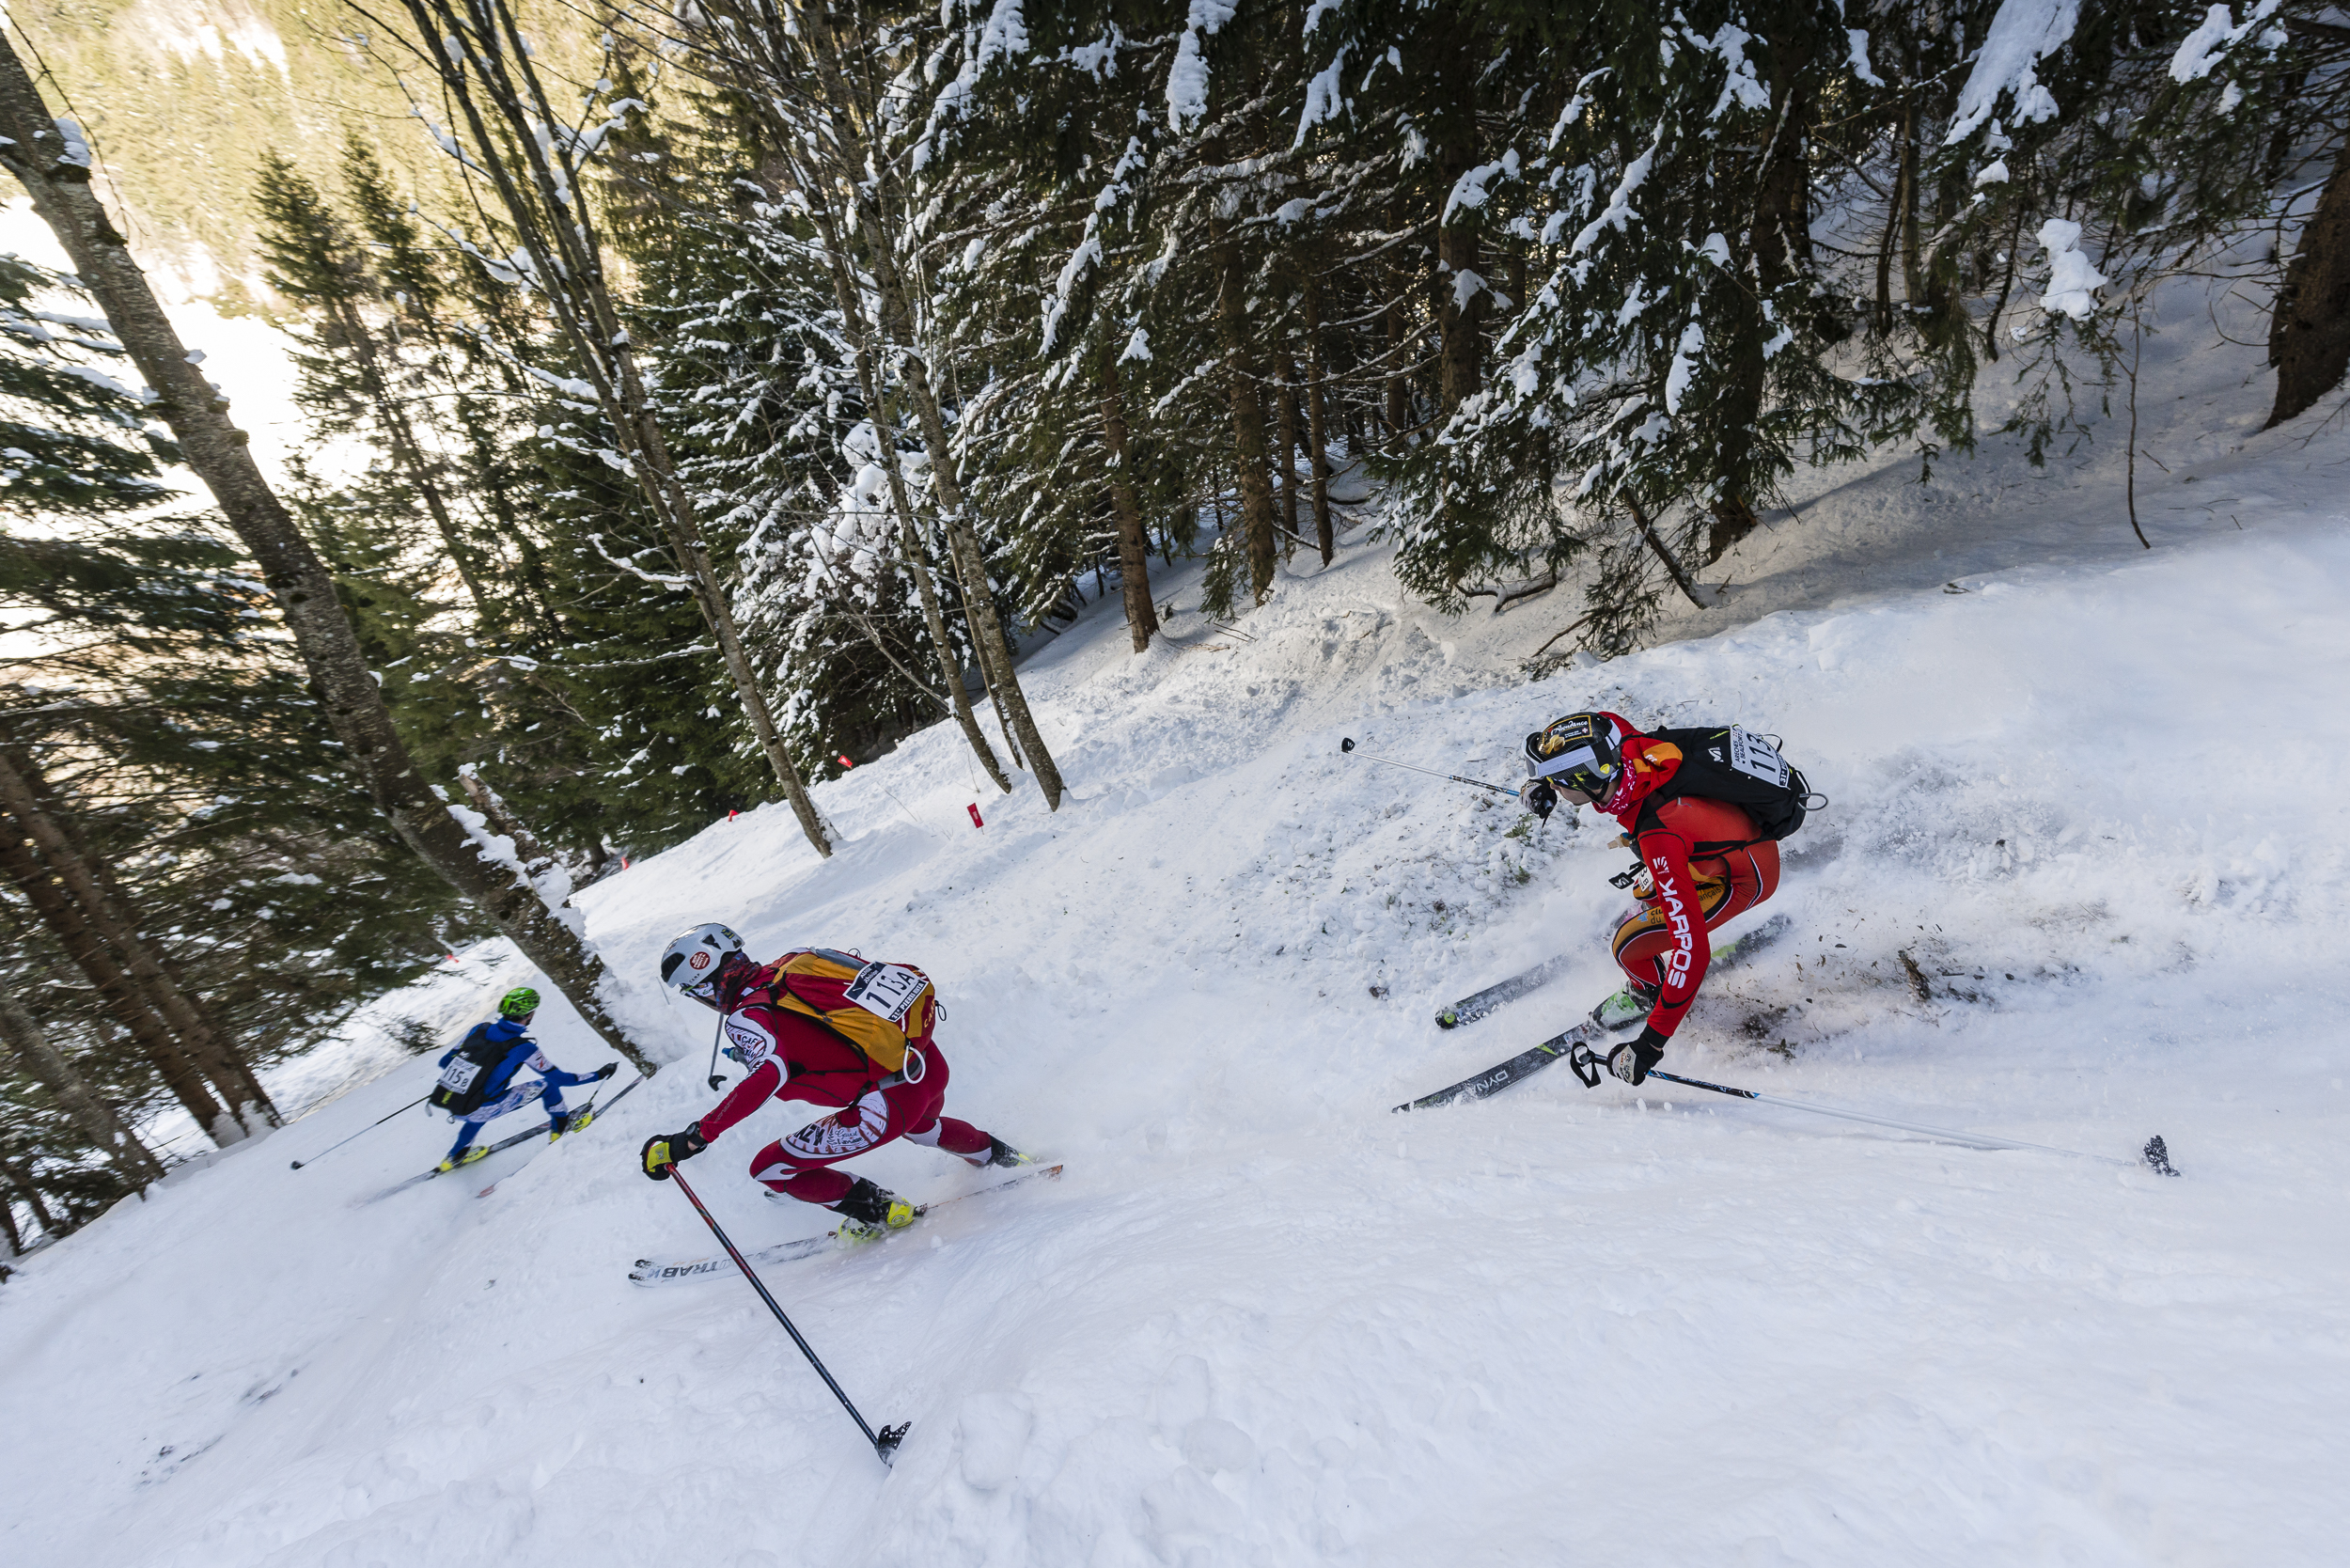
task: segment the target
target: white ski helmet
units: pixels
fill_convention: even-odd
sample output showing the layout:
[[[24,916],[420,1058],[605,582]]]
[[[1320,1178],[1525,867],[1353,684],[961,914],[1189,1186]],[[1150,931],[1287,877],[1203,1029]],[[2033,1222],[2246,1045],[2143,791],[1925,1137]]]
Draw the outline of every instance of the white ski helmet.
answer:
[[[717,982],[728,957],[744,955],[744,943],[738,933],[725,925],[713,922],[697,926],[680,934],[666,948],[659,964],[663,980],[686,996],[713,1008],[718,1005]]]

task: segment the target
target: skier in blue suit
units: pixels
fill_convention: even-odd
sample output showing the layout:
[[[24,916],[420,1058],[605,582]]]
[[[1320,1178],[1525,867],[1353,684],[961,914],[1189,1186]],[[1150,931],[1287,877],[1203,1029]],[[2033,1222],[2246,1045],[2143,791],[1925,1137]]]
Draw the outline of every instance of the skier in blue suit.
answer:
[[[564,1106],[562,1089],[610,1078],[619,1065],[610,1062],[592,1074],[572,1074],[554,1067],[526,1031],[540,999],[536,990],[525,987],[511,991],[500,1001],[498,1017],[479,1025],[438,1061],[445,1070],[462,1055],[474,1063],[488,1059],[500,1045],[505,1050],[490,1061],[480,1105],[462,1116],[449,1114],[461,1122],[456,1142],[436,1169],[446,1173],[484,1155],[488,1149],[473,1147],[484,1124],[539,1099],[548,1111],[551,1140],[588,1124],[591,1112],[572,1113]],[[541,1076],[520,1084],[511,1081],[525,1068]]]

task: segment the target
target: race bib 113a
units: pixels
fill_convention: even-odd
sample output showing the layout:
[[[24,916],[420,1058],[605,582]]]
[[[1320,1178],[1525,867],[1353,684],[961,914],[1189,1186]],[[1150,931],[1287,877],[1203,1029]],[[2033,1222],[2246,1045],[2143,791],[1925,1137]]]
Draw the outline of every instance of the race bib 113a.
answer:
[[[907,1014],[929,983],[921,973],[909,967],[874,962],[860,969],[846,990],[846,998],[859,1007],[901,1027]]]

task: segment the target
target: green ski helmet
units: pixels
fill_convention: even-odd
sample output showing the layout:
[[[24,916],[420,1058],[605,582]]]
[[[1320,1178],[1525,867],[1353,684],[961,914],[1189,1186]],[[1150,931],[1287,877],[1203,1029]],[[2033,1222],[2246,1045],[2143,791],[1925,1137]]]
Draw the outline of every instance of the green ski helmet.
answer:
[[[537,1010],[541,1002],[540,993],[530,987],[518,987],[507,993],[498,1004],[498,1011],[501,1017],[525,1022]]]

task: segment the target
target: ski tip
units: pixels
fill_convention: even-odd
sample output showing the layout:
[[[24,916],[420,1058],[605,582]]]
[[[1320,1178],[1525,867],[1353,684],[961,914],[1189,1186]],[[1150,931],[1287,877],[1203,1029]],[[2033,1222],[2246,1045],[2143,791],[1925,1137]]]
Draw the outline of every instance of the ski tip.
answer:
[[[2181,1174],[2170,1163],[2165,1139],[2157,1133],[2152,1137],[2142,1151],[2142,1157],[2145,1163],[2157,1173],[2166,1176],[2176,1177]]]

